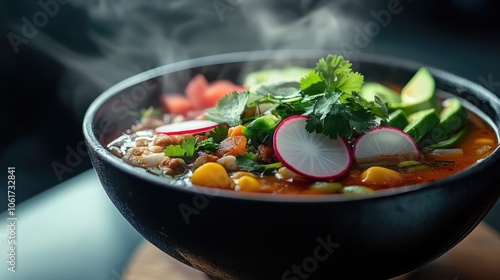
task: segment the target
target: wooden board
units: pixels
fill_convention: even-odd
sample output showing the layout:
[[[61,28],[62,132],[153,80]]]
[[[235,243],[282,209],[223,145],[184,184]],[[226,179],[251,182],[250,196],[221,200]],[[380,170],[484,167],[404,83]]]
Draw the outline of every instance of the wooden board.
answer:
[[[460,243],[444,255],[433,262],[411,273],[392,279],[393,280],[426,280],[439,279],[460,280],[465,279],[500,280],[500,234],[485,223],[480,223],[475,230]],[[130,260],[122,280],[210,280],[210,278],[205,274],[181,263],[164,253],[145,240],[139,247]]]

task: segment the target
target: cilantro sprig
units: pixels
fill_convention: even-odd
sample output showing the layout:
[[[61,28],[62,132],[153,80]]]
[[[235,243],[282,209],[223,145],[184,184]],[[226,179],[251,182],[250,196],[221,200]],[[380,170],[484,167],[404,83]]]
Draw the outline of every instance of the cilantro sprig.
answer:
[[[197,145],[199,138],[195,138],[194,136],[189,136],[180,144],[182,145],[169,145],[165,148],[164,153],[165,156],[171,157],[184,158],[182,159],[188,160],[192,159],[197,149]]]
[[[306,131],[313,132],[326,135],[330,138],[350,138],[354,132],[362,133],[367,131],[376,125],[375,118],[379,117],[383,119],[387,118],[388,112],[386,105],[379,101],[368,101],[364,99],[358,94],[364,81],[364,76],[359,73],[352,70],[352,64],[341,56],[333,55],[330,55],[318,61],[315,71],[310,73],[301,79],[300,87],[305,96],[305,100],[308,106],[303,114],[311,117],[306,122]]]
[[[205,117],[206,119],[222,124],[227,124],[230,126],[235,126],[241,123],[241,116],[245,109],[249,98],[249,92],[243,92],[239,93],[235,91],[232,94],[224,96],[217,104],[216,107],[211,108],[206,110]]]
[[[305,115],[310,117],[305,124],[307,132],[323,134],[331,138],[349,138],[355,133],[363,133],[377,125],[376,121],[377,117],[383,120],[387,119],[388,113],[387,105],[376,97],[374,101],[368,101],[358,94],[364,82],[364,76],[358,72],[353,71],[351,63],[339,55],[329,55],[318,61],[314,70],[300,79],[300,83],[281,83],[267,84],[262,86],[251,93],[247,91],[239,93],[235,92],[226,96],[213,108],[207,110],[205,117],[210,120],[223,124],[235,126],[244,122],[242,117],[247,109],[254,108],[259,115],[262,104],[272,105],[272,113],[283,119],[293,115]]]
[[[228,127],[224,125],[220,125],[215,128],[209,132],[209,137],[205,139],[200,141],[200,138],[192,136],[188,136],[180,145],[168,145],[164,150],[164,155],[170,157],[182,158],[187,161],[193,160],[195,155],[196,151],[203,150],[209,153],[216,151],[219,147],[219,143],[226,138],[228,131]]]

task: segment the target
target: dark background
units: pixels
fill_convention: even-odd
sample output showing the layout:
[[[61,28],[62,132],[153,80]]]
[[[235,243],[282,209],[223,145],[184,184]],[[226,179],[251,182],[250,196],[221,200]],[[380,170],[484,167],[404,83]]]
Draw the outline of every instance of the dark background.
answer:
[[[95,97],[108,87],[121,80],[139,72],[174,61],[211,54],[233,51],[288,48],[344,48],[350,45],[349,51],[387,54],[411,59],[452,72],[484,86],[497,93],[500,89],[500,35],[496,19],[494,1],[452,0],[430,1],[400,1],[401,13],[392,14],[388,24],[361,46],[359,31],[374,19],[373,14],[387,9],[388,1],[271,1],[162,1],[69,1],[44,0],[40,1],[2,1],[0,8],[0,88],[3,100],[0,104],[3,125],[0,149],[1,169],[15,165],[17,174],[17,198],[20,202],[92,167],[84,150],[81,124],[86,109]],[[1,202],[0,210],[6,210],[6,203]]]
[[[496,19],[498,7],[493,0],[399,0],[398,13],[385,18],[386,25],[368,37],[363,30],[375,21],[374,15],[386,14],[390,5],[398,4],[395,0],[340,0],[335,1],[307,0],[169,0],[136,1],[132,0],[17,0],[0,2],[0,94],[0,115],[3,122],[0,144],[0,170],[6,170],[8,165],[16,167],[16,200],[21,218],[19,226],[19,273],[14,275],[4,269],[0,270],[9,279],[118,279],[137,246],[143,239],[121,216],[106,196],[92,173],[81,173],[92,168],[83,146],[82,121],[87,107],[100,93],[117,82],[145,70],[172,62],[212,54],[248,50],[294,48],[339,49],[346,54],[358,52],[377,53],[407,58],[457,74],[500,94],[500,30]],[[485,219],[500,231],[500,202]],[[5,188],[0,193],[0,214],[6,216],[7,201]],[[34,196],[29,202],[18,204]]]

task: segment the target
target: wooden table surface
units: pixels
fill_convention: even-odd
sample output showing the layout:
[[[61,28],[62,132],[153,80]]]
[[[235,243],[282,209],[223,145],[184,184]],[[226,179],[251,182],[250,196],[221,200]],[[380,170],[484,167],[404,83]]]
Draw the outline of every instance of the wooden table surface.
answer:
[[[438,259],[417,270],[402,276],[397,277],[391,280],[442,280],[446,279],[451,280],[500,280],[500,234],[485,223],[481,223],[461,242],[456,246]],[[210,278],[205,274],[181,263],[164,253],[148,242],[144,240],[130,260],[123,277],[122,280],[209,280]]]

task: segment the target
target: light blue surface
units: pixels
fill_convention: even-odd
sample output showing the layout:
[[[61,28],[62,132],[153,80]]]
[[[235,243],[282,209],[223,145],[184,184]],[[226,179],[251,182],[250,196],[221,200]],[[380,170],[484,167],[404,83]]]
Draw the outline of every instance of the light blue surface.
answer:
[[[123,269],[134,250],[142,238],[129,224],[114,207],[102,188],[94,170],[89,170],[69,180],[68,180],[33,198],[17,205],[17,265],[15,274],[9,271],[7,261],[2,261],[0,267],[0,279],[47,280],[120,280]],[[6,260],[8,251],[7,244],[7,212],[0,214],[0,251],[3,255],[2,260]]]

